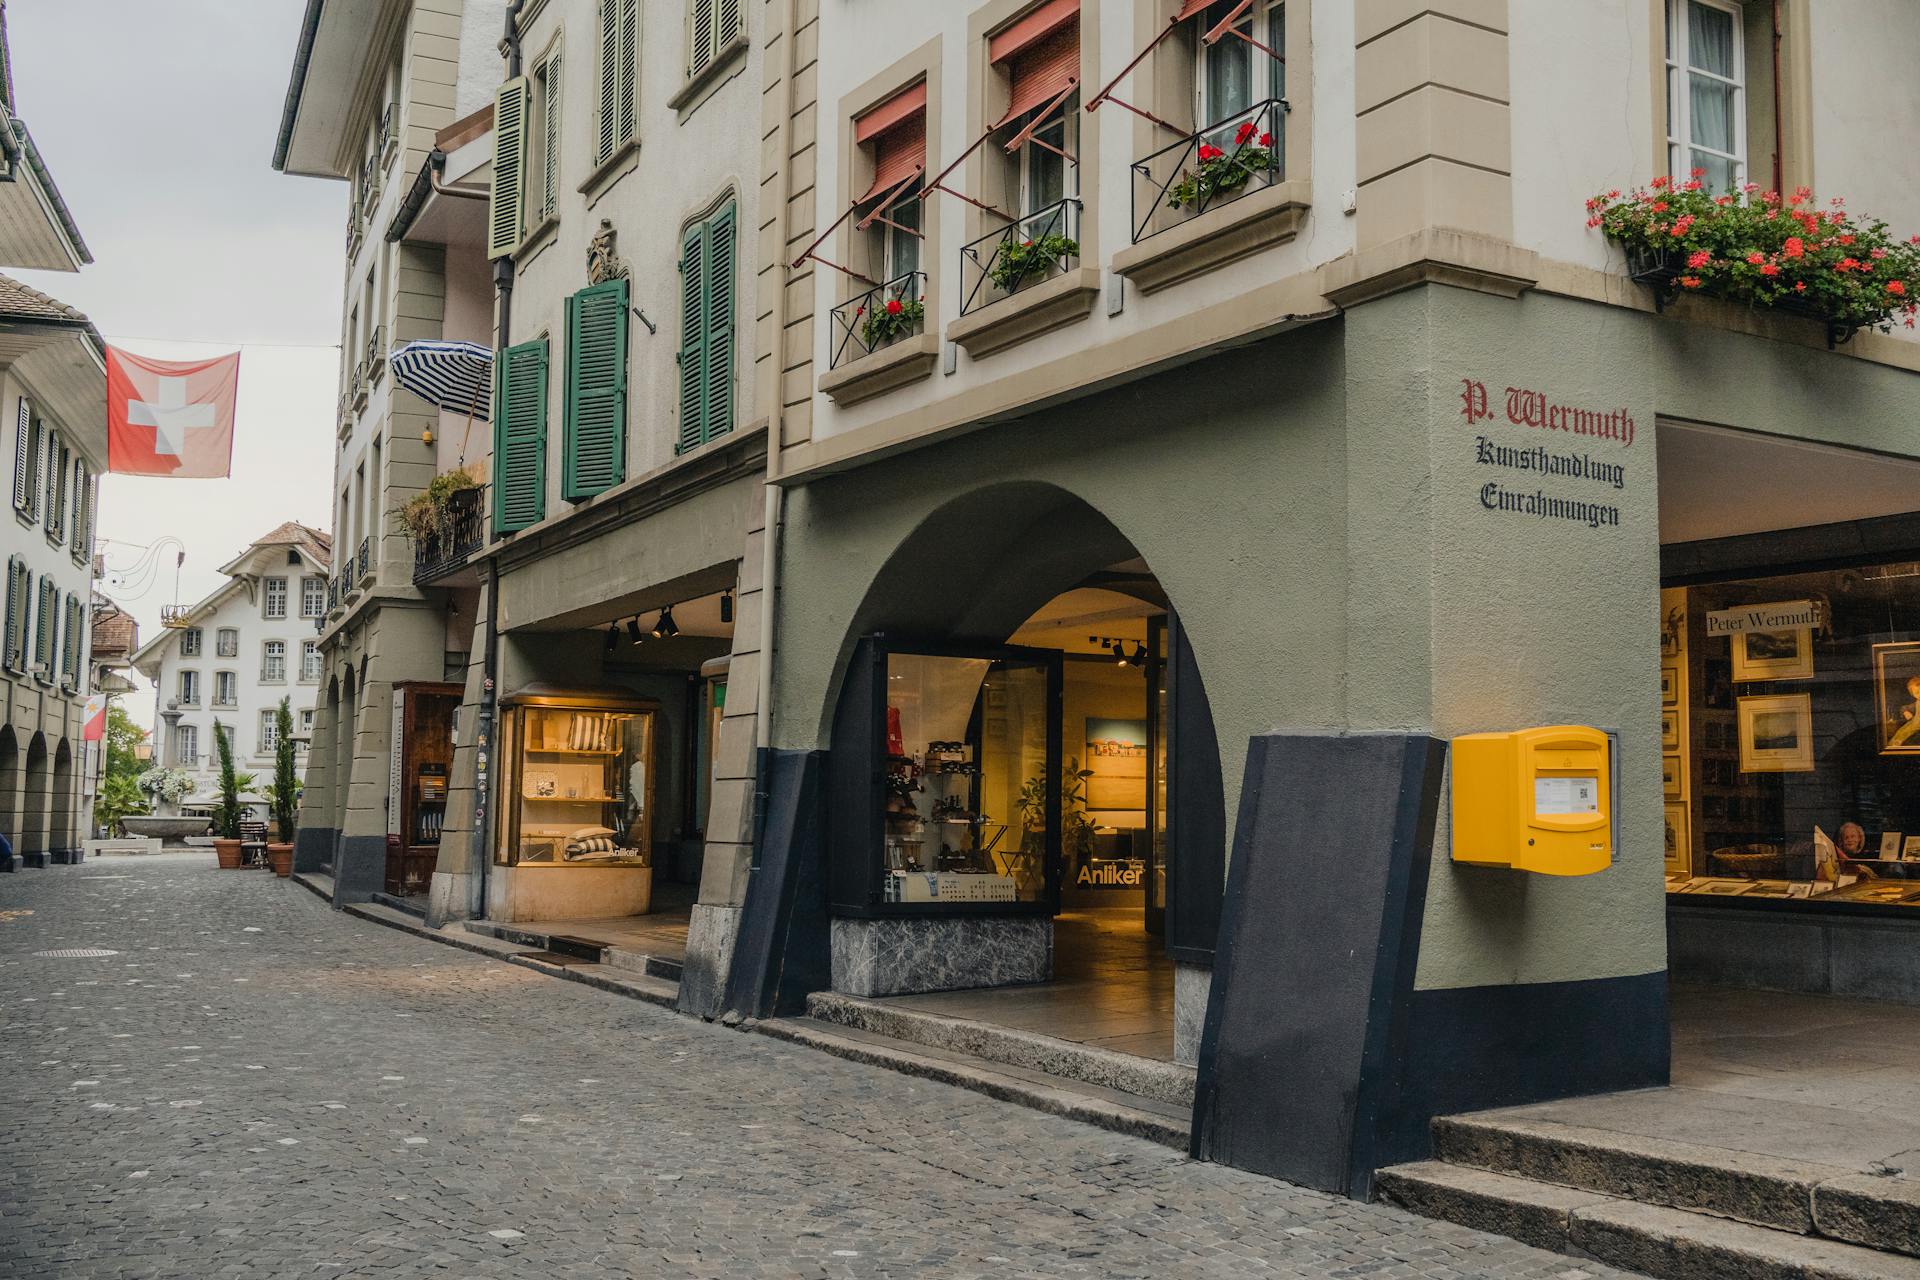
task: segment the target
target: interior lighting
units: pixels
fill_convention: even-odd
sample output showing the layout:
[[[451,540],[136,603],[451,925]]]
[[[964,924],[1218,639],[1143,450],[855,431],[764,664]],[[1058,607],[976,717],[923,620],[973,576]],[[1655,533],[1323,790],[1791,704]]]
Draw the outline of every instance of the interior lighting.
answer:
[[[617,623],[610,623],[605,635],[603,652],[610,655],[616,647],[618,640],[618,627]]]
[[[654,637],[663,639],[675,637],[679,630],[672,616],[670,604],[662,610],[650,634]]]
[[[637,646],[641,644],[646,637],[640,627],[637,617],[628,620],[626,629],[633,645]]]

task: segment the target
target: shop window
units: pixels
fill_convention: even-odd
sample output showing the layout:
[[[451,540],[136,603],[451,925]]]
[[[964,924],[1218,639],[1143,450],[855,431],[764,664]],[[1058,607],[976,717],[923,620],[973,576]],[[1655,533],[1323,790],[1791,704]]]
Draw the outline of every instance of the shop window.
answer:
[[[501,864],[526,867],[651,866],[654,708],[650,703],[609,699],[539,699],[507,702],[509,744],[504,785],[507,802],[495,860]]]
[[[1663,592],[1661,711],[1668,891],[1689,897],[1920,908],[1920,585],[1920,563],[1899,563],[1672,587]]]

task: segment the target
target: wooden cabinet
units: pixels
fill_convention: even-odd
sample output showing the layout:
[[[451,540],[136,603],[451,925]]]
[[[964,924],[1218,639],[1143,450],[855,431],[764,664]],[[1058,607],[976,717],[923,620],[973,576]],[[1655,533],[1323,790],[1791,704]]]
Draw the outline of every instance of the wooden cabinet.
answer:
[[[394,686],[394,734],[388,806],[388,831],[385,885],[387,892],[401,897],[426,893],[437,859],[452,773],[454,717],[463,696],[462,686],[450,683],[404,682]]]

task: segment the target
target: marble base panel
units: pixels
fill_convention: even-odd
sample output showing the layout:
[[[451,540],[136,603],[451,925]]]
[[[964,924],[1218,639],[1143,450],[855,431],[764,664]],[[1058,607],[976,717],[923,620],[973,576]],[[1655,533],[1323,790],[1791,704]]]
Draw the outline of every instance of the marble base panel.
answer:
[[[691,909],[677,1007],[681,1012],[707,1019],[715,1018],[721,1010],[741,917],[739,907],[697,904]]]
[[[1015,985],[1050,981],[1053,975],[1053,921],[1042,917],[979,917],[948,918],[834,919],[831,925],[831,962],[833,990],[852,995],[880,996]]]
[[[1174,1061],[1186,1065],[1197,1065],[1211,985],[1212,967],[1177,963],[1174,972]]]

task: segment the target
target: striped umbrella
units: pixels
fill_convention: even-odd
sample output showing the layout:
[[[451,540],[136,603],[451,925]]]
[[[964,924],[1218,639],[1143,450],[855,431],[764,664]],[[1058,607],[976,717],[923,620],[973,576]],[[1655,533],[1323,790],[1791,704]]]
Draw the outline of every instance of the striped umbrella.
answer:
[[[389,360],[397,384],[446,411],[489,420],[493,359],[491,349],[467,341],[414,340],[393,348]]]

